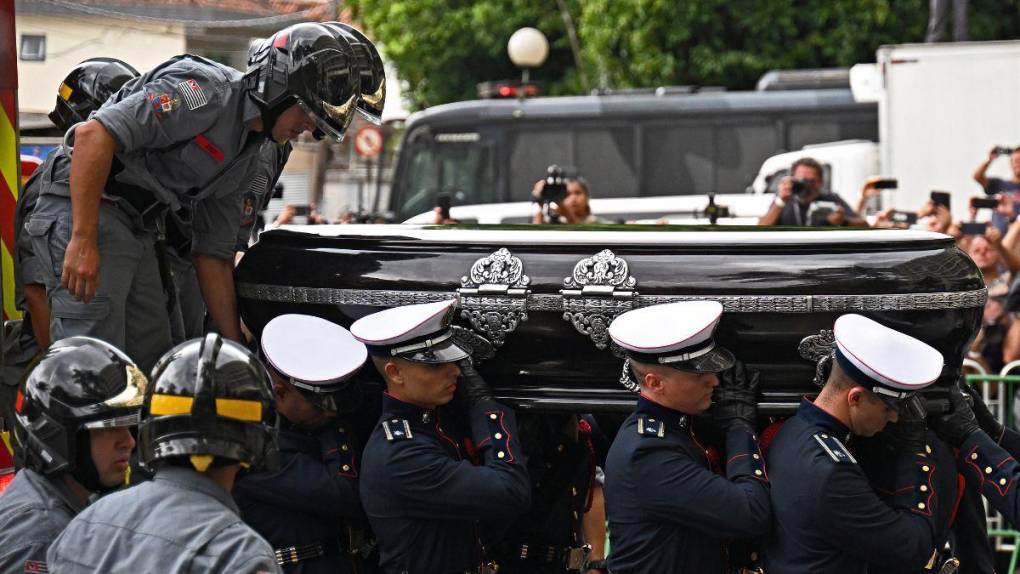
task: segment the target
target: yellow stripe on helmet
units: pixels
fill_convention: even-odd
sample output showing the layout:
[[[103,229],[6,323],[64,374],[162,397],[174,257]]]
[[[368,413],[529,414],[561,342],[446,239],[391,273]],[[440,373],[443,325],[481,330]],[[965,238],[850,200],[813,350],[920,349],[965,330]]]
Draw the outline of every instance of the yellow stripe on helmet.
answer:
[[[68,86],[64,83],[61,83],[59,90],[59,95],[64,101],[69,101],[70,97],[73,92],[72,88]]]
[[[262,403],[258,401],[235,399],[217,398],[215,402],[217,415],[223,417],[246,421],[260,422],[262,418]],[[189,414],[194,403],[192,397],[156,394],[152,398],[149,410],[151,416],[164,415]]]
[[[150,404],[149,411],[151,415],[167,415],[186,414],[191,412],[193,401],[193,397],[158,394],[154,394]]]
[[[245,421],[261,422],[262,418],[262,403],[259,401],[236,399],[216,398],[216,411],[219,416]]]

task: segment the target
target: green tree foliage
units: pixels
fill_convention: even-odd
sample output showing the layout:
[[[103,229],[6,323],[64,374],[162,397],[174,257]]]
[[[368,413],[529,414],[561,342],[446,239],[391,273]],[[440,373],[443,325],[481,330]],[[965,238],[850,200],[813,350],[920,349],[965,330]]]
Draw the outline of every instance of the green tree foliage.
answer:
[[[577,93],[580,89],[575,79],[574,62],[562,19],[554,1],[530,0],[350,0],[344,5],[353,10],[354,19],[364,24],[371,36],[381,44],[385,55],[398,69],[401,79],[408,83],[408,95],[412,107],[419,108],[459,100],[476,98],[478,82],[520,78],[520,72],[510,61],[505,48],[511,34],[520,27],[533,26],[543,31],[550,41],[550,55],[545,65],[531,74],[533,79],[542,83],[545,94]]]
[[[663,85],[716,85],[734,89],[752,89],[760,76],[768,70],[844,66],[873,61],[879,45],[924,41],[930,0],[569,0],[567,4],[577,25],[584,65],[593,84],[605,88],[653,87]],[[477,82],[519,77],[506,54],[506,42],[513,31],[522,26],[536,26],[550,38],[551,52],[548,63],[535,73],[547,94],[582,93],[582,88],[556,0],[350,0],[346,4],[379,42],[409,85],[412,106],[419,107],[475,97]],[[970,0],[970,31],[972,40],[1020,39],[1020,0]]]
[[[874,60],[877,46],[924,41],[929,9],[929,0],[660,0],[586,0],[579,27],[585,54],[604,86],[631,87],[666,85],[719,85],[737,89],[751,89],[766,70],[846,66]],[[974,0],[970,1],[970,28],[972,40],[1020,38],[1020,1]]]

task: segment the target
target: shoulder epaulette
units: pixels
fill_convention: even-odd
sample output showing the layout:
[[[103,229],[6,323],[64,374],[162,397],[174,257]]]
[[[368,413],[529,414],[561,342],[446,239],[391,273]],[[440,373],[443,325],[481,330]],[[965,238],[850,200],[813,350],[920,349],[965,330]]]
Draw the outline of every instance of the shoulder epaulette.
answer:
[[[657,419],[640,416],[637,420],[637,431],[640,436],[654,436],[660,438],[665,437],[665,423],[662,421]]]
[[[388,441],[391,442],[406,440],[413,438],[409,422],[405,419],[392,418],[381,422],[384,433]]]
[[[819,432],[813,435],[814,440],[819,444],[822,449],[834,462],[839,463],[855,464],[858,462],[838,438],[826,433]]]

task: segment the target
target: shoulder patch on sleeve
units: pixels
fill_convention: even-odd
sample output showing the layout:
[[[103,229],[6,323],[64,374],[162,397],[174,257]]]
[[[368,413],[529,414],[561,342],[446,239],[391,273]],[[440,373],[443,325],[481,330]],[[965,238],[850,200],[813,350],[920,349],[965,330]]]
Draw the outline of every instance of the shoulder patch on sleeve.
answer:
[[[399,419],[395,418],[384,421],[381,423],[385,436],[389,442],[393,442],[412,439],[413,435],[409,423],[406,419]]]
[[[654,436],[660,438],[664,437],[665,433],[665,424],[663,421],[656,419],[642,416],[637,418],[637,431],[640,436]]]
[[[855,464],[858,462],[840,440],[826,433],[819,432],[813,435],[814,440],[819,444],[822,449],[834,462],[839,463]]]
[[[192,78],[189,78],[176,84],[176,89],[181,95],[187,108],[192,111],[204,106],[209,102],[206,95],[198,81]]]

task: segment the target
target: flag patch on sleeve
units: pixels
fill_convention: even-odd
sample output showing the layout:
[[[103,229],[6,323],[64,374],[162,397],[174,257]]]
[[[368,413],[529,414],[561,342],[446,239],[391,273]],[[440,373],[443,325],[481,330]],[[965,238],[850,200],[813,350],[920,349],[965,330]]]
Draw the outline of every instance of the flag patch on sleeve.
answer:
[[[149,99],[155,114],[158,119],[162,119],[165,115],[170,113],[180,105],[180,99],[165,93],[159,94],[148,94]]]
[[[177,84],[177,90],[179,91],[186,106],[190,110],[195,110],[209,103],[203,90],[199,83],[193,79],[188,79]]]

